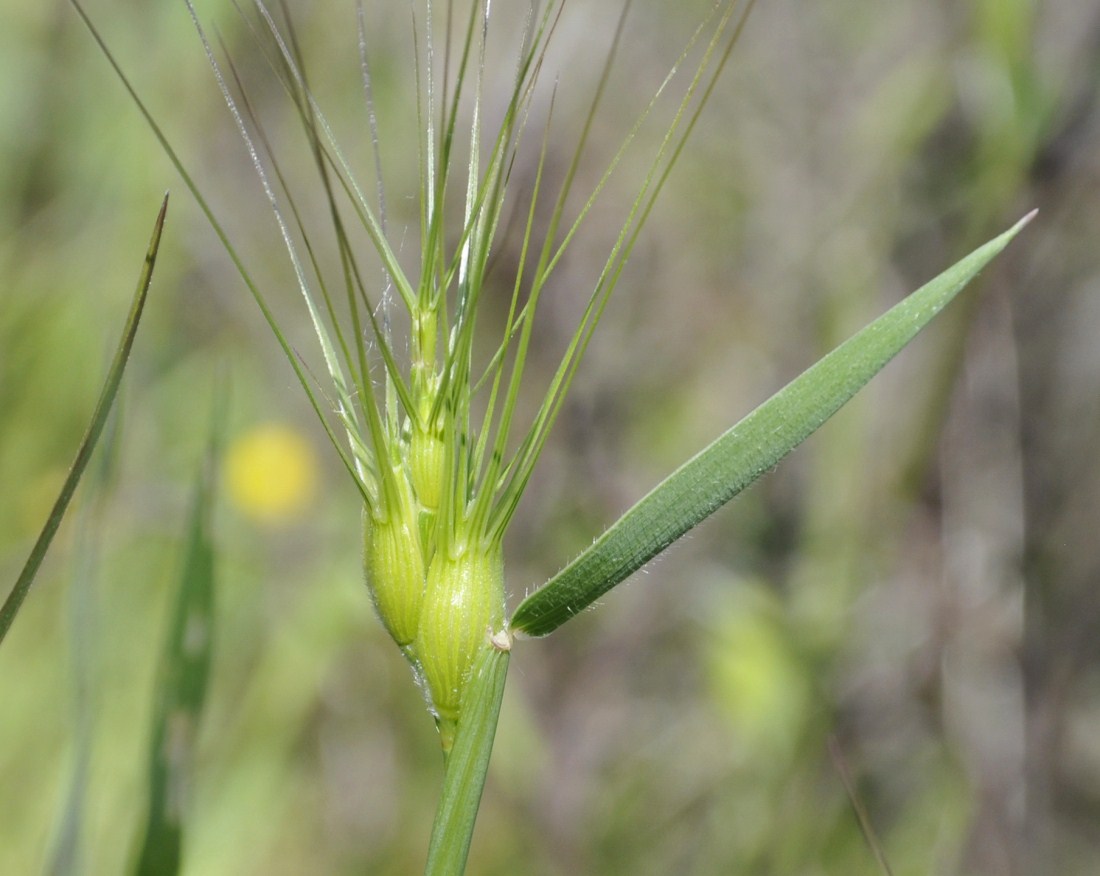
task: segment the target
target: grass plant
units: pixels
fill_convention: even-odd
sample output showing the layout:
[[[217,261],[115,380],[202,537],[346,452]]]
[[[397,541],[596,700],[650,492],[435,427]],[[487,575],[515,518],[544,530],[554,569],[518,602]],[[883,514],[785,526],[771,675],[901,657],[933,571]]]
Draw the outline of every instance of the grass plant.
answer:
[[[713,2],[655,93],[586,190],[580,183],[592,136],[612,97],[607,93],[631,2],[626,1],[563,173],[552,174],[548,164],[556,101],[571,82],[547,82],[550,51],[565,3],[532,3],[517,43],[498,44],[495,12],[488,2],[409,4],[414,40],[408,74],[416,83],[414,118],[418,175],[415,246],[409,258],[387,212],[394,195],[381,172],[380,137],[371,72],[369,10],[358,9],[357,36],[376,177],[369,186],[359,176],[313,88],[287,3],[272,7],[259,0],[243,15],[269,77],[282,87],[299,119],[330,228],[317,231],[254,104],[241,66],[223,50],[189,0],[185,5],[275,222],[317,343],[324,377],[318,378],[281,324],[270,296],[232,240],[209,200],[77,0],[72,1],[212,225],[285,354],[362,503],[363,562],[367,587],[379,618],[402,655],[439,731],[444,767],[443,787],[428,851],[426,873],[455,874],[464,870],[493,745],[512,648],[525,637],[547,636],[598,600],[773,467],[861,389],[1020,232],[1030,215],[935,278],[818,362],[671,474],[553,577],[507,612],[504,539],[587,351],[666,182],[742,36],[753,2]],[[614,178],[640,165],[634,198],[621,209],[610,247],[548,383],[533,386],[527,368],[544,309],[570,251],[596,221]],[[192,721],[197,720],[209,653],[181,654],[183,621],[176,624],[168,663],[195,683],[178,685]],[[155,811],[138,872],[174,872],[179,866],[180,826],[168,825],[170,857],[159,859]],[[209,547],[202,538],[206,499],[198,502],[192,544],[200,579],[209,579]],[[503,104],[491,103],[501,67],[514,71]],[[497,265],[506,238],[516,232],[520,241],[513,265]],[[155,748],[151,771],[154,802],[167,779]],[[487,343],[484,310],[496,307],[498,331]],[[660,134],[648,154],[640,132],[656,124]],[[521,184],[517,169],[530,159],[534,178]],[[188,592],[208,611],[206,584]],[[322,255],[335,252],[335,269]]]

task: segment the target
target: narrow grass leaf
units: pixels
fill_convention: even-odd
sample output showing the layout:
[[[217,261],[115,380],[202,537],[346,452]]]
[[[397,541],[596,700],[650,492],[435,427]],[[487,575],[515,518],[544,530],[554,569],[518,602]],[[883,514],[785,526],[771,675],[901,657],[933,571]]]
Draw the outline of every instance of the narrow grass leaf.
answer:
[[[0,643],[4,639],[26,597],[98,441],[118,392],[121,379],[128,361],[151,281],[166,214],[168,198],[166,194],[155,222],[152,235],[124,329],[88,427],[71,468],[44,526],[13,588],[0,609]]]
[[[857,789],[845,760],[839,740],[835,735],[830,735],[828,742],[829,753],[843,785],[865,840],[872,851],[881,871],[887,876],[894,876],[881,843],[876,833],[868,811]]]
[[[510,653],[488,643],[476,660],[463,702],[462,711],[453,747],[447,758],[443,789],[433,828],[425,872],[426,876],[454,876],[464,871],[487,772],[505,685]]]
[[[210,669],[214,614],[215,556],[210,532],[214,500],[215,466],[220,440],[222,408],[217,401],[206,462],[197,479],[181,577],[158,678],[147,777],[149,803],[145,829],[134,871],[139,876],[173,876],[181,867],[184,810],[192,778],[191,767]]]
[[[1032,212],[1010,229],[978,249],[920,289],[823,358],[677,470],[626,513],[577,558],[519,605],[511,622],[512,631],[534,636],[545,636],[606,593],[761,476],[825,422],[909,342],[1032,219]]]

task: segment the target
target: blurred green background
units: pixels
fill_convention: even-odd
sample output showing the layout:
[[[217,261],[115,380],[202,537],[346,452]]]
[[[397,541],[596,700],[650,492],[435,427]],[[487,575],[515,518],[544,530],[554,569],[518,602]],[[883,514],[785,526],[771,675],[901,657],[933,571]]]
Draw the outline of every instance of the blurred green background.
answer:
[[[545,579],[667,472],[873,316],[1035,206],[1041,215],[966,295],[828,426],[760,483],[590,613],[548,639],[518,645],[469,871],[476,874],[878,873],[853,814],[830,742],[854,780],[895,874],[1093,874],[1100,859],[1100,262],[1100,7],[1085,1],[970,0],[959,3],[781,0],[758,7],[629,267],[509,537],[506,574],[514,597]],[[242,284],[169,164],[68,3],[2,0],[0,33],[0,594],[13,582],[77,446],[119,331],[163,190],[173,190],[166,235],[103,473],[88,479],[20,618],[0,650],[0,874],[125,871],[144,815],[144,768],[155,672],[179,567],[187,504],[208,431],[211,390],[222,374],[232,399],[217,535],[219,581],[214,673],[189,802],[186,871],[193,874],[410,873],[421,869],[442,769],[435,734],[403,661],[374,618],[361,580],[358,499]],[[308,362],[317,358],[275,227],[182,4],[89,0],[89,12],[220,214]],[[406,256],[416,248],[410,7],[397,1],[365,4],[392,229]],[[710,4],[637,2],[581,181],[591,186]],[[358,69],[354,3],[293,3],[317,94],[367,181],[373,161]],[[570,0],[543,81],[561,80],[547,167],[560,176],[618,13],[599,0]],[[534,392],[549,375],[645,164],[638,158],[616,179],[563,269],[533,357]],[[294,118],[229,3],[202,4],[253,85],[251,96],[294,177],[310,179]],[[511,62],[491,63],[488,97],[505,95]],[[302,204],[325,240],[324,204],[314,185]],[[529,150],[517,165],[516,186],[530,185],[536,156]],[[68,800],[81,830],[65,827]],[[641,156],[661,131],[644,131]]]

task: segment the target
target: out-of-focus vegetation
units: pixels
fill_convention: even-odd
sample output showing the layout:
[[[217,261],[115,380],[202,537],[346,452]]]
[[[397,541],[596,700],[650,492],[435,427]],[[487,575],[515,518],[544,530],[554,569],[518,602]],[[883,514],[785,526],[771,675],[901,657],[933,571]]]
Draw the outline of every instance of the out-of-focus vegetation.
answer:
[[[520,858],[536,873],[874,873],[827,742],[834,736],[895,873],[1088,874],[1100,857],[1100,719],[1097,519],[1100,515],[1100,270],[1094,241],[1100,238],[1100,14],[1090,2],[841,3],[761,3],[638,248],[511,533],[506,571],[513,595],[542,581],[671,468],[868,319],[1034,206],[1042,212],[1030,229],[924,337],[803,449],[604,606],[547,641],[519,642],[469,872],[513,873]],[[40,873],[57,865],[75,765],[87,754],[72,872],[117,873],[132,859],[142,820],[154,674],[168,629],[193,473],[203,452],[215,375],[229,373],[231,410],[216,539],[219,582],[213,674],[198,749],[184,860],[190,873],[413,873],[421,867],[441,771],[433,727],[371,608],[360,578],[359,501],[226,258],[68,4],[7,0],[0,34],[0,583],[14,580],[86,425],[163,189],[176,191],[148,307],[124,388],[110,480],[77,500],[95,504],[96,572],[84,575],[75,531],[65,529],[0,654],[0,873]],[[275,229],[181,5],[97,1],[88,8],[218,210],[308,359],[313,351]],[[366,7],[391,225],[415,227],[408,8],[398,1]],[[637,3],[587,170],[595,178],[709,3]],[[304,4],[296,16],[315,87],[350,153],[370,167],[351,3]],[[584,103],[616,18],[603,2],[575,0],[557,33],[558,115]],[[588,291],[562,282],[528,367],[551,366]],[[304,151],[276,84],[251,95],[289,165]],[[204,6],[253,83],[264,66],[228,3]],[[550,141],[550,168],[563,171],[574,143]],[[633,199],[629,174],[614,181],[608,203]],[[579,247],[563,276],[589,276]]]

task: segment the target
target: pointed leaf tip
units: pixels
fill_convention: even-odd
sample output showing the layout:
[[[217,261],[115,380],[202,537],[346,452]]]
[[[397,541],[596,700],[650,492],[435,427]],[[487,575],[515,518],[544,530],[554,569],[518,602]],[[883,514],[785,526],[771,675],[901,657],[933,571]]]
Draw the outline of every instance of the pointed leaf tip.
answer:
[[[547,635],[613,588],[770,469],[836,412],[883,367],[992,260],[1035,215],[1033,210],[1008,230],[974,251],[850,338],[765,402],[670,476],[622,516],[585,551],[518,606],[510,625],[516,632],[534,636]]]
[[[61,522],[100,437],[114,403],[136,334],[150,285],[164,225],[168,201],[166,193],[154,225],[150,241],[122,335],[117,346],[88,427],[66,479],[46,521],[16,582],[0,609],[0,644],[5,637],[22,605]]]

